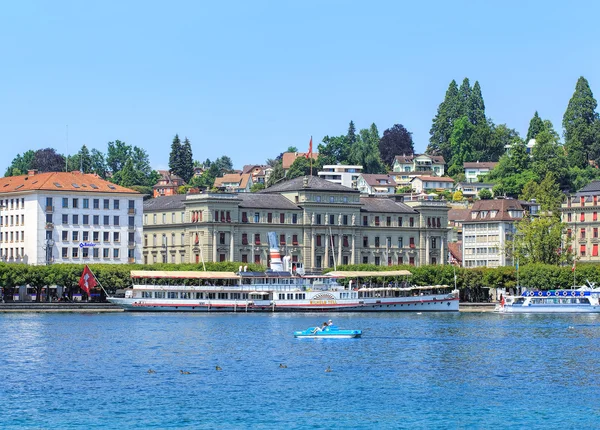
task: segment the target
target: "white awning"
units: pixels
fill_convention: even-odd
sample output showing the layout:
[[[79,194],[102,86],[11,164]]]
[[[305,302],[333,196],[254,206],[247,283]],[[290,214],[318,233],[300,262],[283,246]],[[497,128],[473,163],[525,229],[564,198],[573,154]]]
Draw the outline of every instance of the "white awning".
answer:
[[[329,276],[343,278],[353,278],[376,277],[391,277],[406,276],[410,276],[413,274],[407,270],[395,270],[393,271],[336,271],[330,272],[325,275]]]

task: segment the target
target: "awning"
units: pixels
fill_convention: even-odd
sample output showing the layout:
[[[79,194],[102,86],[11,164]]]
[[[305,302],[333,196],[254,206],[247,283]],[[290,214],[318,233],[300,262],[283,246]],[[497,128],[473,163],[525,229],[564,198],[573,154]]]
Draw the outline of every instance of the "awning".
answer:
[[[327,273],[326,276],[329,276],[343,278],[353,278],[376,277],[391,277],[406,276],[410,276],[413,274],[407,270],[395,270],[393,271],[335,271]]]
[[[132,270],[130,273],[131,278],[149,278],[172,279],[220,279],[224,280],[235,279],[240,279],[240,276],[233,272],[198,271],[154,271]]]

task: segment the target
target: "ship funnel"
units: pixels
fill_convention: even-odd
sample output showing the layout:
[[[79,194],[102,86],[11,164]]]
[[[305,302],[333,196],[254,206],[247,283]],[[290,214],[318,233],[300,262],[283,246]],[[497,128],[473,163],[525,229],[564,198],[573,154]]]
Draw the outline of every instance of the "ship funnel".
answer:
[[[268,232],[267,236],[268,236],[269,247],[270,255],[270,261],[271,259],[270,266],[271,270],[276,271],[283,271],[283,266],[279,249],[277,237],[275,232]]]

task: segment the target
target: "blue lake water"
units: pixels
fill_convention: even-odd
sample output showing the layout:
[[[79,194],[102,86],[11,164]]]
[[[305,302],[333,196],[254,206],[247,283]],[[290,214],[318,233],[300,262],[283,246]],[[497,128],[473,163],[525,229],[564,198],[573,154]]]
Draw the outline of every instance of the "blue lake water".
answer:
[[[143,313],[93,314],[0,314],[0,428],[323,428],[550,428],[600,428],[600,315],[499,315],[487,313],[419,314],[165,314]],[[340,328],[363,329],[362,339],[294,339],[291,332],[318,324],[331,317]]]

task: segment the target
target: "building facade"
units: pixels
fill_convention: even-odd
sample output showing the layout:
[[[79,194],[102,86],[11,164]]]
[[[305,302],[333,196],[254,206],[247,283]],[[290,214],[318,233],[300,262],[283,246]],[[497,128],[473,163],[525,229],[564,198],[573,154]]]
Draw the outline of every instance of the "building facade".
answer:
[[[144,204],[144,262],[148,264],[167,261],[171,263],[200,263],[204,261],[229,261],[269,265],[269,247],[266,232],[275,231],[283,252],[290,256],[292,261],[302,262],[308,270],[318,270],[343,264],[369,263],[379,265],[414,264],[444,264],[447,253],[447,216],[448,208],[443,201],[414,201],[411,206],[388,198],[376,197],[361,197],[358,191],[315,177],[301,177],[275,185],[259,193],[226,194],[222,193],[206,193],[149,200]]]
[[[463,166],[464,168],[465,178],[466,182],[471,183],[479,181],[479,176],[484,176],[488,174],[492,170],[493,170],[498,163],[496,162],[465,162]]]
[[[433,191],[452,190],[454,186],[454,181],[452,178],[446,177],[420,176],[421,177],[414,177],[411,181],[411,185],[414,191],[418,193],[429,191]]]
[[[356,189],[363,194],[374,195],[392,195],[395,193],[397,184],[391,176],[386,174],[365,174],[363,173],[358,176]]]
[[[562,205],[561,210],[562,221],[566,224],[566,230],[564,240],[565,248],[570,249],[574,253],[577,260],[588,262],[600,262],[599,252],[600,242],[599,232],[600,224],[598,217],[600,210],[600,206],[598,202],[600,194],[600,181],[593,181],[573,195],[569,196]]]
[[[160,177],[157,183],[153,187],[153,197],[176,195],[180,186],[186,185],[182,178],[177,175],[166,170],[159,170]]]
[[[142,250],[141,246],[143,198],[140,193],[111,183],[91,174],[59,172],[39,173],[31,171],[26,175],[0,178],[0,254],[4,262],[19,262],[34,265],[57,263],[141,263]]]
[[[475,267],[494,267],[515,265],[512,259],[512,253],[507,250],[507,242],[511,241],[516,231],[516,223],[525,217],[525,209],[518,200],[510,199],[496,199],[492,200],[482,200],[475,202],[467,218],[462,223],[463,238],[462,245],[462,256],[463,266],[468,268]]]
[[[349,188],[356,188],[357,181],[358,177],[362,172],[363,167],[359,165],[324,165],[322,170],[317,173],[318,176],[333,183],[339,184]]]
[[[431,156],[427,154],[415,154],[409,155],[396,156],[391,169],[395,172],[430,172],[431,175],[439,176],[443,176],[445,172],[445,159],[441,156]]]

